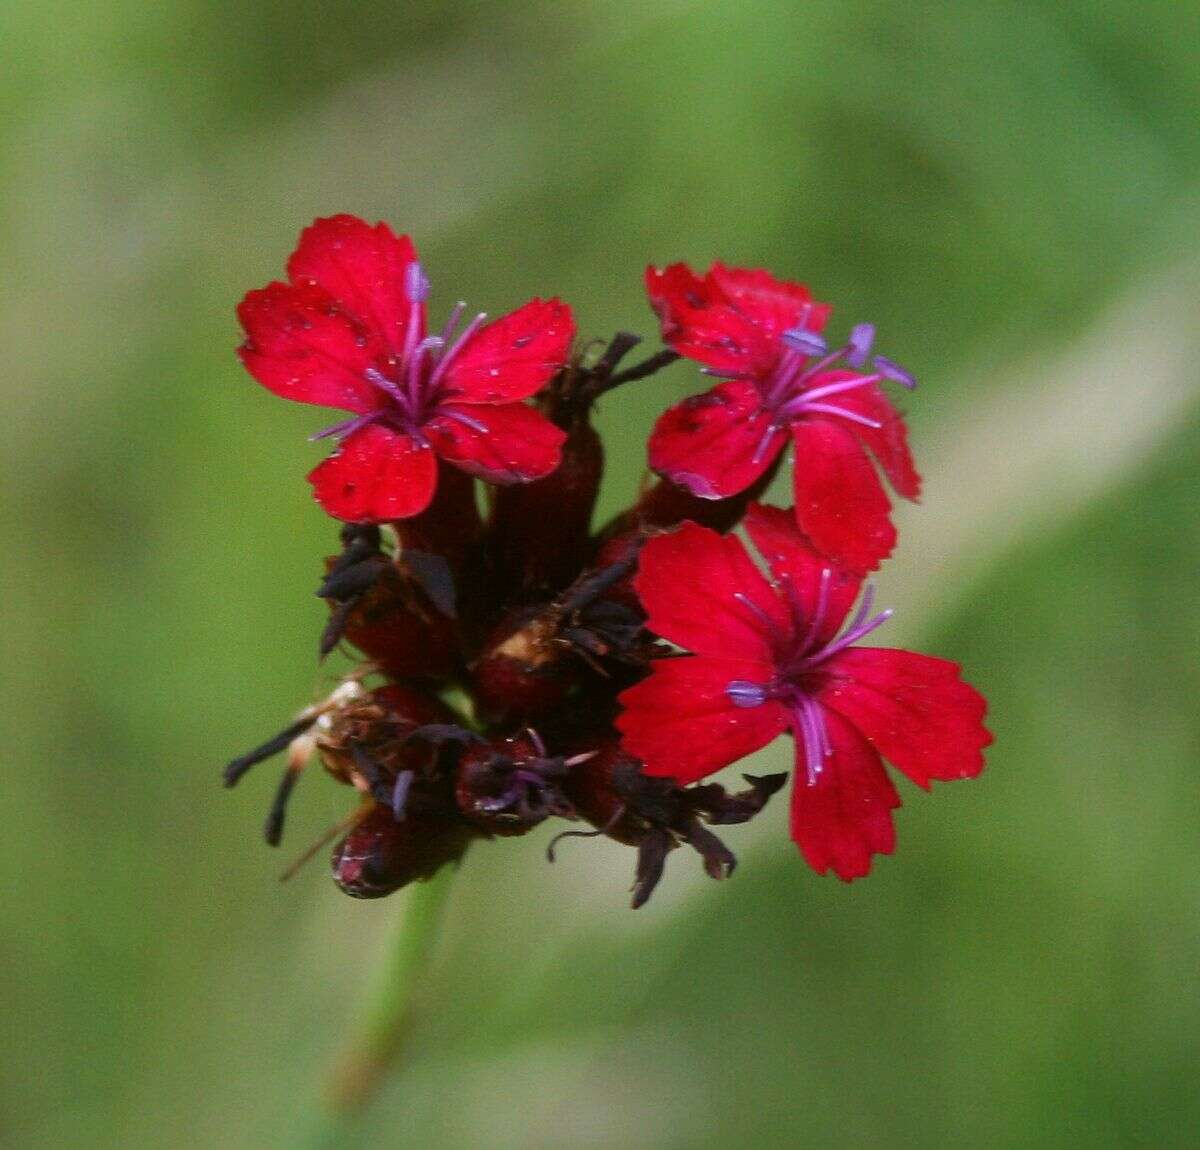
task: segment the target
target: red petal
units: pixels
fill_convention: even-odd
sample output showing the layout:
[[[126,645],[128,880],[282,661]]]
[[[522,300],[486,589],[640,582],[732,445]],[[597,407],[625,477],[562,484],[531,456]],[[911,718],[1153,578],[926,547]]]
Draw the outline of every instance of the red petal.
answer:
[[[897,535],[890,519],[890,503],[865,449],[850,431],[830,420],[805,417],[791,426],[795,447],[793,478],[796,518],[800,526],[819,550],[852,571],[863,572],[873,570],[893,551]]]
[[[454,358],[446,369],[445,386],[454,392],[456,400],[467,403],[488,404],[510,403],[529,397],[541,389],[566,361],[575,330],[570,308],[557,299],[545,301],[536,299],[480,329]]]
[[[625,709],[616,721],[627,750],[644,761],[646,774],[674,778],[684,785],[705,777],[765,746],[787,727],[787,713],[783,706],[773,700],[749,709],[732,705],[725,691],[731,681],[768,682],[773,669],[768,663],[682,656],[654,661],[651,675],[618,697]]]
[[[882,390],[875,384],[829,397],[828,402],[883,425],[877,429],[855,424],[852,431],[872,451],[896,493],[909,500],[915,500],[920,496],[921,479],[915,468],[907,440],[907,430],[903,418]],[[838,371],[821,374],[811,381],[810,389],[855,378],[859,373]]]
[[[811,332],[823,332],[831,310],[830,305],[814,301],[806,285],[778,280],[765,270],[732,268],[717,261],[705,279],[743,314],[774,340],[790,329],[800,326]]]
[[[440,456],[470,474],[495,484],[512,484],[540,479],[554,471],[560,462],[565,433],[531,407],[518,403],[495,406],[480,406],[450,403],[441,405],[437,414],[422,429]]]
[[[829,573],[824,607],[815,637],[822,643],[834,637],[857,598],[862,581],[860,577],[839,567],[817,551],[796,524],[792,511],[751,503],[744,520],[744,526],[755,546],[769,565],[777,581],[787,583],[800,606],[803,618],[811,624],[820,604],[825,571]]]
[[[827,665],[831,678],[820,700],[849,719],[885,758],[921,787],[928,787],[931,779],[948,780],[978,776],[984,765],[982,751],[993,739],[983,724],[987,703],[977,691],[958,677],[960,669],[956,663],[895,649],[851,648],[835,656]]]
[[[297,287],[274,281],[264,289],[249,292],[238,307],[238,316],[248,338],[237,351],[247,369],[260,384],[286,399],[363,413],[376,405],[374,390],[362,376],[380,350],[379,342],[347,315],[339,311],[329,296],[314,287]]]
[[[773,462],[784,442],[783,432],[771,430],[771,417],[763,410],[759,394],[753,383],[732,380],[668,409],[659,419],[649,440],[649,461],[652,469],[701,498],[718,499],[736,495],[751,486]]]
[[[686,263],[676,263],[663,268],[648,266],[645,273],[645,284],[648,298],[652,308],[660,318],[667,319],[672,312],[710,305],[714,300],[712,286],[697,276]]]
[[[789,611],[750,558],[741,540],[686,521],[678,531],[650,539],[642,549],[634,586],[648,615],[648,628],[669,641],[696,653],[723,658],[772,662],[775,639],[786,641],[792,631]]]
[[[721,371],[742,372],[758,376],[767,374],[781,355],[782,347],[769,339],[746,317],[728,303],[712,284],[699,280],[685,264],[675,264],[663,269],[648,267],[646,274],[647,292],[652,306],[660,318],[663,339],[681,354]]]
[[[418,445],[409,437],[372,424],[346,438],[336,453],[317,466],[308,476],[317,500],[329,515],[346,521],[378,523],[408,518],[422,512],[432,500],[437,480],[437,461],[433,450]]]
[[[834,712],[825,711],[825,724],[833,751],[812,785],[808,785],[802,740],[797,739],[791,808],[791,836],[798,845],[809,865],[820,875],[832,869],[844,882],[869,874],[873,854],[890,854],[894,848],[895,834],[891,811],[902,804],[876,752],[851,725]]]
[[[297,285],[316,284],[380,338],[389,352],[398,353],[404,348],[406,331],[412,307],[404,292],[406,267],[417,257],[409,236],[396,237],[385,222],[373,227],[355,216],[340,215],[318,220],[302,232],[298,246],[288,263],[288,277]]]

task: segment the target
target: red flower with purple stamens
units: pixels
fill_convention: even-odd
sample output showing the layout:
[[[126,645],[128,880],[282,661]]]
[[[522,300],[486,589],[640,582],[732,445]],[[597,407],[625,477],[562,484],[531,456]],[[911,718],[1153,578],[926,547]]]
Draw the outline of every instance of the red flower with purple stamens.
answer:
[[[869,587],[852,619],[845,621],[860,590],[861,576],[832,565],[812,547],[785,510],[753,505],[744,520],[749,536],[770,567],[771,581],[755,565],[741,540],[689,523],[644,545],[635,582],[651,630],[690,653],[655,660],[650,676],[620,695],[624,711],[617,721],[626,748],[645,762],[645,773],[692,784],[755,751],[789,728],[795,738],[797,763],[791,807],[791,833],[812,869],[848,880],[868,874],[873,853],[890,853],[895,843],[891,809],[901,802],[883,767],[881,755],[918,785],[978,775],[991,737],[983,725],[986,701],[959,677],[958,664],[906,651],[852,646],[887,620],[890,610],[873,615]]]
[[[884,356],[874,356],[870,372],[861,371],[869,358],[875,330],[868,323],[855,326],[846,345],[830,352],[822,335],[831,308],[812,299],[806,286],[776,280],[765,271],[729,268],[717,262],[702,280],[686,264],[647,269],[646,280],[650,303],[660,318],[664,340],[680,354],[704,364],[703,371],[723,381],[709,391],[685,400],[662,415],[650,439],[649,458],[652,469],[704,499],[723,499],[747,490],[774,463],[790,436],[795,448],[794,489],[796,521],[817,548],[840,565],[859,572],[873,570],[893,550],[896,534],[890,519],[890,503],[871,460],[873,454],[897,494],[915,501],[921,484],[909,452],[904,422],[878,385],[886,379],[913,388],[913,377]]]
[[[256,381],[286,399],[347,410],[354,415],[313,437],[339,437],[339,449],[308,475],[318,501],[331,516],[352,522],[383,522],[414,517],[430,504],[437,485],[438,458],[494,484],[524,483],[544,477],[558,466],[564,433],[523,401],[541,389],[565,362],[574,331],[570,309],[558,300],[534,300],[488,325],[481,313],[455,334],[465,305],[460,303],[439,335],[427,335],[425,302],[429,286],[410,239],[346,214],[317,221],[304,232],[288,264],[288,279],[247,294],[237,311],[247,337],[238,354]]]

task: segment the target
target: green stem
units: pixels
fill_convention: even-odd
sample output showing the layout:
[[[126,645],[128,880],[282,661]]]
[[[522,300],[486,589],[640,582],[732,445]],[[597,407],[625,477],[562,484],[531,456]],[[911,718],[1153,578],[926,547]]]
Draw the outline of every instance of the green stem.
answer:
[[[366,995],[351,1042],[334,1067],[326,1089],[324,1121],[316,1145],[339,1145],[339,1136],[348,1133],[359,1113],[369,1104],[393,1063],[402,1053],[421,1005],[422,977],[435,946],[457,866],[447,864],[431,881],[414,884],[407,893],[405,906],[387,946],[382,963]]]

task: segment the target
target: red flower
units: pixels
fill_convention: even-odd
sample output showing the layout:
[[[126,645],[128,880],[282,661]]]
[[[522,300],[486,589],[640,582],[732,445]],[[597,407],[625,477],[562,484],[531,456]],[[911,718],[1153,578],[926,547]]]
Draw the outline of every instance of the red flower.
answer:
[[[959,677],[957,664],[905,651],[850,646],[886,621],[889,610],[872,617],[870,589],[851,620],[842,626],[859,592],[861,577],[834,567],[814,551],[786,511],[753,505],[744,520],[748,534],[771,568],[772,583],[757,568],[740,540],[688,523],[675,533],[651,539],[644,547],[634,585],[648,614],[650,630],[693,653],[654,661],[650,676],[619,696],[625,708],[617,723],[627,749],[644,761],[646,774],[692,783],[755,751],[789,728],[796,741],[797,770],[792,796],[791,833],[812,868],[822,874],[831,869],[846,881],[868,873],[873,853],[890,853],[895,842],[891,810],[901,803],[882,766],[881,755],[918,785],[978,775],[991,737],[983,725],[986,701]]]
[[[346,214],[320,220],[304,231],[287,267],[288,279],[247,294],[237,311],[247,337],[238,354],[256,381],[286,399],[347,410],[354,416],[313,437],[339,436],[339,449],[309,474],[318,501],[329,514],[347,521],[380,522],[414,517],[430,504],[437,485],[437,457],[494,484],[526,482],[544,477],[557,467],[564,433],[522,401],[537,392],[564,363],[574,331],[570,309],[558,300],[535,300],[485,327],[482,313],[454,334],[464,306],[458,304],[440,335],[427,335],[425,301],[429,287],[410,239]]]
[[[729,268],[717,262],[702,280],[684,264],[646,270],[650,303],[661,319],[663,338],[681,354],[705,365],[704,372],[724,380],[710,391],[688,399],[664,413],[654,429],[649,446],[650,466],[699,497],[718,500],[744,491],[773,464],[790,435],[795,446],[794,499],[797,522],[818,549],[844,567],[863,572],[874,569],[893,550],[896,534],[890,519],[890,503],[867,453],[873,453],[898,495],[916,500],[921,484],[909,453],[904,422],[878,385],[885,378],[911,388],[916,381],[890,360],[876,355],[869,375],[857,371],[867,362],[874,333],[870,324],[855,327],[846,346],[830,353],[821,335],[831,308],[813,301],[806,286],[776,280],[765,271]]]

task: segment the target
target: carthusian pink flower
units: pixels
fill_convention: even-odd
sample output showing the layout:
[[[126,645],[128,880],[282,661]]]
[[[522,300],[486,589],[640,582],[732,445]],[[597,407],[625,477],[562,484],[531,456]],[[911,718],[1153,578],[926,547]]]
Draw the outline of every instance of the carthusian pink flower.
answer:
[[[541,478],[557,468],[564,432],[522,401],[538,392],[564,364],[575,331],[569,307],[559,301],[537,299],[489,324],[481,312],[459,329],[465,305],[458,304],[438,334],[427,331],[426,306],[429,284],[409,236],[395,236],[385,223],[372,226],[350,215],[319,220],[304,231],[287,267],[288,279],[249,293],[237,310],[247,338],[238,351],[246,367],[259,383],[287,399],[349,411],[352,417],[318,432],[313,438],[337,437],[338,450],[308,475],[319,503],[332,517],[366,524],[414,517],[429,506],[438,483],[438,458],[492,484],[524,483]]]
[[[770,580],[755,564],[739,539],[690,524],[646,543],[635,584],[652,631],[690,653],[655,659],[648,677],[623,692],[618,723],[626,749],[644,762],[645,773],[692,784],[790,732],[795,740],[797,765],[792,790],[791,835],[819,874],[831,869],[845,880],[868,874],[874,853],[891,853],[895,842],[891,811],[901,802],[881,763],[885,758],[917,784],[976,776],[983,768],[982,750],[992,739],[983,725],[986,701],[959,677],[958,664],[908,651],[854,646],[886,621],[891,611],[873,614],[870,589],[849,621],[862,580],[818,555],[785,511],[754,505],[746,515],[745,528],[770,568]]]

